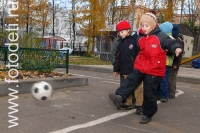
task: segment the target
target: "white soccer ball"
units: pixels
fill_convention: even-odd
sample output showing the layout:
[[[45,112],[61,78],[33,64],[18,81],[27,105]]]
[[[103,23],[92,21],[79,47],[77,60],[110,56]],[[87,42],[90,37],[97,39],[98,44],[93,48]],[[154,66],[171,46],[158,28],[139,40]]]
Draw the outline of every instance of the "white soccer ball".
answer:
[[[51,98],[52,96],[53,90],[52,86],[48,83],[44,81],[40,81],[40,82],[35,83],[32,85],[31,92],[34,98],[41,101],[47,100]]]

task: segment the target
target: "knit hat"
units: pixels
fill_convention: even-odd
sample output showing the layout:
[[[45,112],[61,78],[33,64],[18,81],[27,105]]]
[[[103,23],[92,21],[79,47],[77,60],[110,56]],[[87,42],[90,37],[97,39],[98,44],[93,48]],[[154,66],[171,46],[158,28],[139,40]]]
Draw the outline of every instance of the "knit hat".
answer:
[[[148,23],[151,27],[153,29],[156,27],[157,19],[155,15],[153,13],[149,12],[144,14],[143,14],[140,20],[140,26],[142,22],[144,22]]]
[[[131,28],[131,26],[129,22],[125,20],[121,21],[116,24],[116,31],[118,32],[122,30],[132,29]]]
[[[173,24],[172,35],[172,36],[176,38],[177,37],[178,37],[180,30],[180,29],[179,25],[175,24]]]
[[[160,28],[162,32],[167,33],[171,33],[172,31],[173,26],[172,23],[169,22],[165,22],[161,24],[160,23],[159,28]]]

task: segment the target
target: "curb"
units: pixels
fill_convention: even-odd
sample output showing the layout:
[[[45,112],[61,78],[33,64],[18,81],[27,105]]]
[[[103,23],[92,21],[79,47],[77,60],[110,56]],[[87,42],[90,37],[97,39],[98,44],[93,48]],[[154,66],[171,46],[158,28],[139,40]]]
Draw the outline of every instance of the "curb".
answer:
[[[190,76],[186,77],[179,75],[177,75],[177,81],[180,82],[190,83],[195,84],[200,84],[200,78],[192,77]]]
[[[98,67],[93,67],[83,66],[73,65],[69,65],[69,69],[82,70],[89,71],[98,72],[109,73],[113,73],[113,70],[108,68]]]
[[[14,90],[18,91],[18,94],[29,93],[31,92],[31,87],[33,84],[34,83],[40,81],[45,81],[51,84],[54,90],[63,88],[72,87],[83,86],[88,85],[88,79],[89,78],[72,76],[70,77],[55,78],[39,79],[40,78],[24,80],[19,80],[19,82],[15,83],[8,84],[7,82],[0,82],[0,96],[6,96],[10,93],[15,93],[10,91],[9,92],[8,88],[14,89]],[[19,85],[18,86],[18,87],[15,86]]]

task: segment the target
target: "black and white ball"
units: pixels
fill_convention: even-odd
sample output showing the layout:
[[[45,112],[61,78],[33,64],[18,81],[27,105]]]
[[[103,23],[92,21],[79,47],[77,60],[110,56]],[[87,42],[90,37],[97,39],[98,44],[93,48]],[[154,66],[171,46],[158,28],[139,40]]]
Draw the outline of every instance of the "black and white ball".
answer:
[[[52,86],[48,83],[44,81],[40,81],[40,82],[35,83],[32,85],[31,92],[34,98],[41,101],[47,100],[51,98],[52,96],[53,90]]]

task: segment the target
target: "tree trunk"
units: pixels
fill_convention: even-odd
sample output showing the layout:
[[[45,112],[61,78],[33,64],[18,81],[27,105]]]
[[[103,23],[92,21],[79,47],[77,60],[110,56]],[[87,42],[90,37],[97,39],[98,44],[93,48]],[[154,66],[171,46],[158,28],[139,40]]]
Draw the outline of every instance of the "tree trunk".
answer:
[[[72,41],[73,48],[74,50],[75,41],[76,37],[75,36],[75,23],[76,22],[72,21],[72,25],[73,35],[73,43]],[[74,0],[72,2],[72,11],[75,11],[75,5]],[[72,19],[75,20],[75,14],[73,12],[72,17]],[[70,28],[71,28],[71,27],[70,26]],[[70,34],[71,34],[71,33],[70,32]]]
[[[53,32],[53,36],[55,36],[55,28],[54,30],[55,26],[55,22],[54,24],[55,20],[55,6],[54,8],[55,4],[54,6],[54,0],[52,2],[53,7],[53,11],[52,15],[54,16],[52,16],[53,22],[52,20],[53,30],[52,28]]]
[[[29,33],[29,23],[27,21],[26,26],[26,33]],[[28,19],[27,18],[27,20],[28,20]]]

